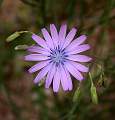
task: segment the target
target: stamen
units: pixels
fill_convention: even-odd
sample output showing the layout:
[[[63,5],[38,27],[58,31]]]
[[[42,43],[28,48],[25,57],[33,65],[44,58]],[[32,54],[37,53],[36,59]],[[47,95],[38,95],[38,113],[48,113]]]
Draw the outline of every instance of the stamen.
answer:
[[[64,50],[60,49],[60,47],[58,45],[54,50],[50,50],[53,51],[49,53],[52,53],[47,57],[51,57],[49,58],[53,61],[52,62],[56,63],[56,66],[60,64],[60,63],[63,64],[64,64],[64,62],[67,56],[68,56]]]

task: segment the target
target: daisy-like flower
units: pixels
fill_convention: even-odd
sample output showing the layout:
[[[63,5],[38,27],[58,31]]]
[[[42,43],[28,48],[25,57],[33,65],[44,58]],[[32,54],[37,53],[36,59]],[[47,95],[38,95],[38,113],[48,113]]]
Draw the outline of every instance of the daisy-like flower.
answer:
[[[80,37],[74,39],[75,35],[77,30],[74,28],[73,27],[67,35],[67,25],[63,25],[60,27],[59,34],[54,24],[51,24],[50,26],[50,30],[51,36],[45,28],[41,29],[44,39],[34,34],[32,35],[32,39],[38,44],[28,48],[28,51],[32,53],[26,56],[25,55],[25,60],[28,61],[37,61],[38,63],[31,67],[29,70],[30,73],[33,73],[39,70],[41,70],[40,71],[34,80],[34,83],[38,84],[40,81],[41,80],[46,76],[45,83],[45,87],[48,88],[49,88],[52,82],[53,86],[53,90],[54,92],[58,92],[60,85],[61,84],[64,91],[71,90],[72,90],[73,86],[71,76],[69,75],[71,75],[77,79],[77,80],[82,81],[84,78],[81,72],[88,72],[89,70],[89,68],[81,64],[81,62],[87,62],[91,61],[91,58],[87,56],[78,54],[80,53],[90,49],[90,46],[87,44],[81,44],[86,40],[86,36],[85,35],[81,35]]]

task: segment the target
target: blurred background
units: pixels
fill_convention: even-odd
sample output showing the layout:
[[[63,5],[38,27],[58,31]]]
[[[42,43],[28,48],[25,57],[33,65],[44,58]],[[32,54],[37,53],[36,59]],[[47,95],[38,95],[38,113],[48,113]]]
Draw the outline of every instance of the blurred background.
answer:
[[[0,120],[93,120],[115,120],[115,0],[0,0]],[[81,88],[81,93],[76,101],[72,101],[74,93],[79,86],[79,83],[74,79],[74,89],[70,92],[63,92],[61,89],[58,94],[53,93],[52,89],[45,90],[44,85],[39,86],[35,86],[32,81],[35,75],[30,75],[27,70],[33,63],[23,61],[23,56],[27,54],[26,51],[18,51],[14,50],[15,46],[21,44],[25,44],[29,45],[33,44],[30,34],[23,34],[15,40],[11,42],[6,42],[6,38],[14,32],[17,31],[27,30],[32,32],[39,33],[41,28],[45,26],[48,28],[50,23],[55,23],[58,29],[62,23],[67,23],[70,30],[73,27],[77,27],[78,31],[77,36],[83,34],[87,34],[88,38],[86,42],[90,44],[92,48],[88,53],[88,55],[92,56],[93,60],[91,64],[91,72],[93,81],[96,88],[99,101],[97,104],[92,103],[90,91],[90,81],[86,74],[86,80],[82,83]]]

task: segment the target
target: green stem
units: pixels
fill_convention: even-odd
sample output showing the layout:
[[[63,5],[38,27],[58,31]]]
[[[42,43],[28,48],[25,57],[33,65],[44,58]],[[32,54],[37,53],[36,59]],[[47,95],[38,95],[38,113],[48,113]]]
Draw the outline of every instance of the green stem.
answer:
[[[89,71],[89,76],[91,83],[92,86],[93,84],[93,82],[92,77],[90,72]]]

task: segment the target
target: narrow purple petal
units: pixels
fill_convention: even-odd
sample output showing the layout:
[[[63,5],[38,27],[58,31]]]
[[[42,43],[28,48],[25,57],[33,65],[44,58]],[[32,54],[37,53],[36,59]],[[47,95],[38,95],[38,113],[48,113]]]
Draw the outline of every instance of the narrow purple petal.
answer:
[[[50,29],[52,38],[55,46],[58,46],[58,42],[59,38],[57,30],[54,24],[50,24]]]
[[[65,39],[65,40],[64,44],[62,48],[64,48],[68,46],[74,38],[75,35],[77,30],[74,28],[73,27],[71,31],[70,31]]]
[[[52,65],[51,63],[49,64],[42,69],[38,74],[34,80],[34,82],[35,84],[39,82],[40,80],[44,78],[50,69]]]
[[[78,70],[81,72],[88,72],[89,71],[89,67],[87,67],[79,63],[72,61],[67,61],[69,62]]]
[[[27,50],[30,52],[39,53],[45,55],[50,55],[50,52],[47,50],[41,47],[37,46],[34,45],[34,46],[29,47]]]
[[[61,65],[60,64],[60,69],[61,79],[61,83],[64,91],[67,91],[68,89],[68,85],[69,87],[68,82],[68,81],[66,73],[63,66]]]
[[[70,55],[66,58],[73,61],[82,62],[88,62],[92,60],[93,59],[89,57],[84,55]]]
[[[37,45],[32,45],[34,46],[30,46],[27,50],[30,52],[38,52],[41,53],[39,52],[44,50],[44,48],[40,47]]]
[[[75,54],[80,53],[86,51],[90,49],[90,46],[88,44],[84,44],[79,46],[78,46],[75,48],[71,50],[67,50],[66,48],[66,51],[68,51],[68,54]]]
[[[77,46],[81,44],[87,39],[86,35],[81,35],[81,36],[71,42],[70,45],[68,45],[66,49],[70,50],[77,47]]]
[[[60,84],[60,81],[61,77],[59,68],[57,66],[57,68],[53,81],[53,90],[54,92],[58,92]]]
[[[71,77],[67,69],[64,67],[65,69],[66,74],[68,82],[68,89],[71,90],[72,90],[73,86]]]
[[[31,73],[35,72],[41,69],[46,66],[49,62],[50,61],[44,61],[40,62],[31,67],[28,71]]]
[[[43,39],[39,36],[35,34],[34,35],[33,33],[32,38],[37,44],[46,49],[49,49],[45,41],[43,40],[45,39]]]
[[[64,26],[63,24],[60,28],[59,35],[59,45],[62,47],[64,41],[66,36],[67,26],[65,23]]]
[[[26,56],[25,55],[25,60],[28,61],[36,61],[47,60],[49,58],[47,56],[39,54],[31,54]]]
[[[47,30],[44,28],[41,30],[46,41],[46,42],[50,48],[54,48],[54,45],[51,37]]]
[[[49,71],[47,75],[45,84],[45,88],[49,88],[49,87],[51,84],[56,71],[56,68],[54,64],[53,64]]]
[[[81,73],[72,65],[68,62],[67,63],[66,61],[65,66],[70,73],[78,80],[80,81],[83,80],[83,77]]]

